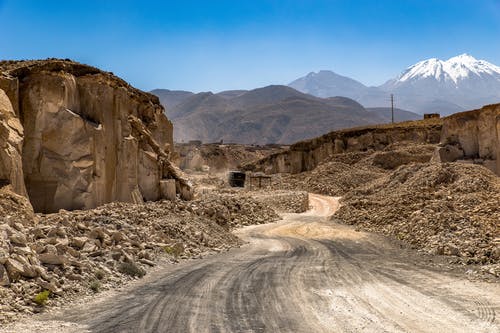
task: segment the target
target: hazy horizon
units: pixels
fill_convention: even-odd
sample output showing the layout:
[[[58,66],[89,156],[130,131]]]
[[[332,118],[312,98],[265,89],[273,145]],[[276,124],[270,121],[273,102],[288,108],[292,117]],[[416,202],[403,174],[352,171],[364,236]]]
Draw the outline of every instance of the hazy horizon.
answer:
[[[149,90],[160,88],[173,90],[206,91],[219,91],[237,89],[250,89],[275,84],[286,84],[312,71],[331,70],[338,74],[350,77],[369,86],[380,85],[417,61],[429,58],[447,59],[458,54],[468,53],[477,58],[500,65],[500,43],[495,43],[500,35],[500,3],[494,0],[472,1],[377,1],[289,1],[277,3],[272,1],[217,1],[213,2],[185,1],[178,3],[167,1],[28,1],[0,0],[0,20],[6,33],[1,35],[0,59],[69,58],[113,72],[140,89]]]

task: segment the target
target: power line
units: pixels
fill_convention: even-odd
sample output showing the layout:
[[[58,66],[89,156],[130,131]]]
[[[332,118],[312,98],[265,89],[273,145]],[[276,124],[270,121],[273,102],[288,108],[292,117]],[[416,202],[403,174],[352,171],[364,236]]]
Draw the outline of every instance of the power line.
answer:
[[[394,96],[395,95],[391,94],[391,120],[393,124],[394,122]]]

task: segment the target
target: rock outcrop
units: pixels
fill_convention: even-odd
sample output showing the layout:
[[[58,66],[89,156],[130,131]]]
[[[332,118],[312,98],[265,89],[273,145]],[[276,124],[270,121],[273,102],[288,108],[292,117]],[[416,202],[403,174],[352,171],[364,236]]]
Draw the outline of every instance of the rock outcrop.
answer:
[[[271,154],[283,150],[282,146],[278,145],[272,145],[256,146],[233,144],[200,144],[195,142],[191,143],[175,143],[175,152],[179,154],[179,167],[183,170],[199,171],[208,168],[210,172],[220,172],[233,169],[237,169],[240,165],[254,162]]]
[[[22,160],[23,128],[15,113],[11,103],[4,91],[0,89],[0,186],[10,184],[13,190],[17,193],[22,195],[26,195],[26,191],[24,183],[24,179],[22,169]]]
[[[157,97],[134,88],[111,73],[104,72],[92,67],[65,60],[50,60],[40,61],[0,61],[0,70],[3,74],[0,78],[0,112],[2,119],[0,126],[0,136],[7,139],[0,153],[0,178],[9,183],[18,194],[28,195],[36,212],[53,212],[58,210],[89,209],[112,201],[135,202],[161,199],[160,182],[166,179],[176,179],[178,191],[189,197],[188,183],[171,163],[169,156],[173,147],[172,124],[166,117]],[[22,156],[22,167],[18,156]]]
[[[455,114],[444,119],[441,137],[441,147],[437,149],[434,159],[435,161],[446,162],[461,160],[483,165],[498,175],[500,175],[500,104],[484,106],[480,109]]]
[[[291,146],[288,150],[271,155],[255,163],[244,165],[245,170],[260,171],[268,173],[298,173],[312,170],[323,161],[335,154],[350,152],[361,152],[369,150],[381,150],[390,145],[395,143],[408,141],[423,144],[439,142],[441,133],[441,119],[428,119],[430,120],[405,122],[389,125],[382,125],[334,131],[317,138],[299,142]]]

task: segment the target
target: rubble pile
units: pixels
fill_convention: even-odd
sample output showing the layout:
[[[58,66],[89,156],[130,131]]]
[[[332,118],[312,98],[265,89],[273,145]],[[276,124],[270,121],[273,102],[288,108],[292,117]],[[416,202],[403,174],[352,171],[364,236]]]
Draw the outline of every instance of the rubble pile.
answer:
[[[275,190],[271,190],[263,188],[263,189],[256,191],[249,191],[244,194],[260,202],[273,208],[276,212],[283,213],[301,213],[307,211],[309,208],[309,196],[307,192],[303,191]]]
[[[228,189],[229,190],[222,190],[218,193],[214,192],[203,193],[194,201],[190,202],[190,208],[196,213],[216,221],[219,225],[234,228],[234,227],[274,222],[278,220],[279,216],[272,206],[262,200],[255,198],[247,192]]]
[[[10,321],[20,314],[27,314],[40,311],[44,305],[62,303],[66,300],[118,286],[131,279],[143,276],[148,268],[154,266],[159,260],[176,262],[180,259],[194,258],[240,245],[241,241],[231,233],[231,228],[244,225],[277,221],[279,217],[270,205],[245,195],[210,192],[193,201],[164,201],[141,204],[121,203],[110,203],[91,210],[73,211],[62,210],[53,214],[35,214],[25,198],[7,191],[0,191],[0,290],[0,322]]]
[[[383,175],[383,171],[378,171],[377,168],[353,165],[348,164],[331,160],[318,166],[314,170],[294,175],[290,175],[282,174],[281,177],[276,177],[274,181],[277,187],[290,190],[295,189],[300,189],[319,194],[334,196],[340,196],[352,189],[356,187],[379,177]]]
[[[296,191],[276,190],[274,191],[264,191],[253,197],[257,200],[267,204],[272,207],[278,212],[283,213],[301,213],[307,211],[309,208],[309,197],[307,192],[303,191]]]
[[[384,175],[388,172],[402,165],[413,163],[424,163],[430,160],[436,146],[429,144],[417,144],[410,142],[401,142],[389,145],[381,151],[375,151],[371,150],[363,152],[353,152],[334,155],[311,171],[295,174],[282,174],[274,178],[274,184],[277,188],[288,189],[300,189],[315,193],[333,196],[341,196],[353,189],[365,184]]]
[[[335,216],[346,223],[360,226],[364,229],[394,236],[414,246],[434,254],[457,256],[459,261],[466,264],[494,264],[491,273],[499,276],[498,264],[500,260],[500,179],[489,170],[479,165],[456,163],[422,163],[402,166],[392,172],[346,194],[342,200],[342,206]]]

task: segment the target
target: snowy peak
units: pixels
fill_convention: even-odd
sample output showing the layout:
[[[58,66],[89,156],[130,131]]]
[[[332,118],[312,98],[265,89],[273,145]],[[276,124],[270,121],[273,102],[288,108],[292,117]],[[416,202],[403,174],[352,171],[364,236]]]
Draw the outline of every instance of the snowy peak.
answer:
[[[423,79],[432,78],[440,82],[449,82],[458,85],[462,80],[474,77],[492,76],[500,82],[500,67],[483,60],[478,60],[467,54],[461,54],[444,61],[436,58],[432,58],[427,60],[421,61],[406,69],[395,81],[400,83]]]

